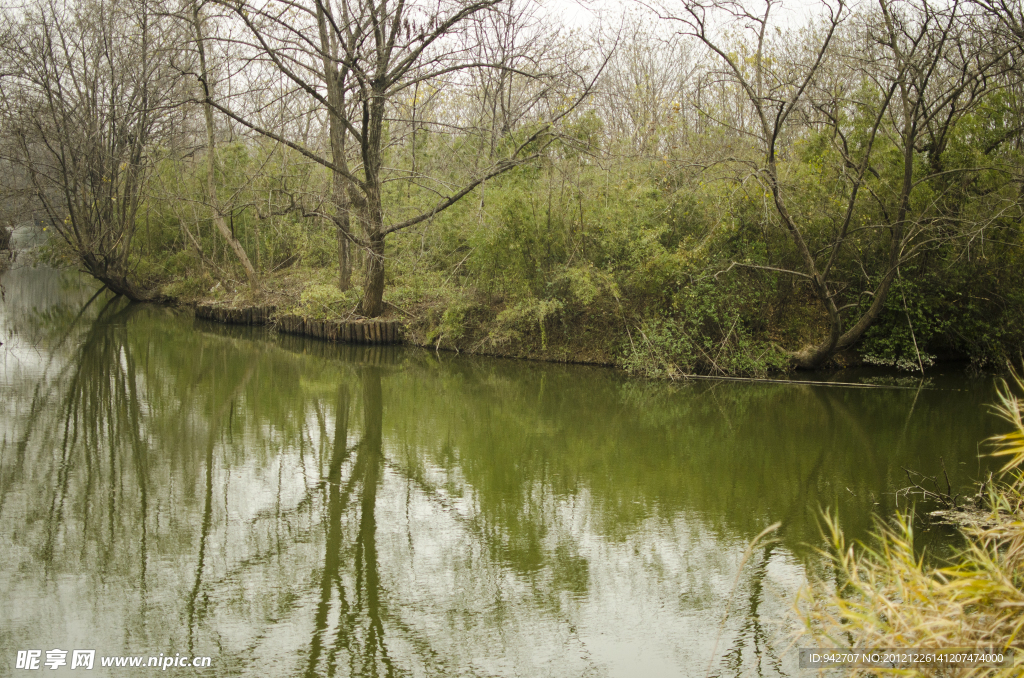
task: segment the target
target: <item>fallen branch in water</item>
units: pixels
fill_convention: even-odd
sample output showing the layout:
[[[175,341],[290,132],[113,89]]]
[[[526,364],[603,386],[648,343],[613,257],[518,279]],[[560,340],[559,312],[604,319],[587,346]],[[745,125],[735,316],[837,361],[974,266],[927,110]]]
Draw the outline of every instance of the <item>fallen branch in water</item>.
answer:
[[[946,492],[942,491],[936,476],[930,476],[902,467],[906,474],[910,485],[901,489],[896,492],[897,509],[899,506],[899,499],[901,495],[907,497],[917,495],[925,500],[938,502],[946,509],[958,509],[957,502],[961,495],[952,493],[951,484],[945,469],[944,460],[940,460],[942,464],[942,468],[946,483]],[[930,490],[914,480],[914,475],[923,480],[930,481],[935,488],[935,491]]]

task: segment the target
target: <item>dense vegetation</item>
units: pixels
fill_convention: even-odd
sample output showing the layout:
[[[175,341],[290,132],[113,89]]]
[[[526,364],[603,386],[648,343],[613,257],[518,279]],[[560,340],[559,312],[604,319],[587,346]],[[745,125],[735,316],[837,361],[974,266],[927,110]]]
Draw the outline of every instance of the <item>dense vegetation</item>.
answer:
[[[664,3],[656,17],[644,6],[571,32],[551,12],[514,0],[412,4],[328,2],[285,3],[38,0],[4,16],[0,71],[4,207],[13,223],[34,219],[54,232],[47,256],[85,268],[113,290],[136,299],[259,301],[315,317],[392,315],[407,319],[417,340],[442,348],[618,364],[641,374],[675,377],[695,372],[745,374],[863,360],[917,371],[945,356],[1000,366],[1024,344],[1024,256],[1021,217],[1024,16],[1019,4],[980,0],[934,5],[905,0],[862,5],[824,4],[805,19],[775,3]]]

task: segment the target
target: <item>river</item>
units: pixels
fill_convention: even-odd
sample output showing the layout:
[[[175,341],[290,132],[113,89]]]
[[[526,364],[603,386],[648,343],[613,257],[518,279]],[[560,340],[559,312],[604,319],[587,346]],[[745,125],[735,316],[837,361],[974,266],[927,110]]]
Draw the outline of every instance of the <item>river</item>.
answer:
[[[67,664],[45,675],[73,675],[70,651],[91,648],[97,655],[93,675],[131,675],[131,670],[100,667],[101,656],[210,657],[211,669],[169,668],[177,676],[614,676],[799,676],[793,637],[793,599],[807,578],[832,576],[820,548],[820,510],[837,510],[850,537],[866,537],[874,514],[891,515],[908,469],[941,476],[943,464],[954,488],[962,488],[997,465],[979,456],[982,440],[1004,428],[987,407],[995,400],[995,378],[965,374],[961,365],[934,370],[925,380],[864,370],[780,385],[705,381],[673,384],[636,381],[612,369],[460,356],[411,348],[346,346],[195,320],[185,312],[97,297],[83,310],[98,286],[77,274],[18,264],[3,276],[6,298],[0,309],[0,665],[14,669],[19,650],[68,651]],[[934,527],[919,534],[927,548],[941,551],[954,537]],[[777,520],[782,528],[747,554],[751,539]],[[828,379],[874,384],[877,389],[823,385]]]

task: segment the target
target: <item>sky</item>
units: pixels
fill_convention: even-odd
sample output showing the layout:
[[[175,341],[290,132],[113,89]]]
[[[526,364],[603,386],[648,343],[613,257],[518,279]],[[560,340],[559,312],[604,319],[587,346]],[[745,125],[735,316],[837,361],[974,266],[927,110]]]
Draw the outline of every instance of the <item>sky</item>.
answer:
[[[659,6],[657,2],[648,3],[637,0],[632,1],[612,0],[539,0],[545,12],[562,17],[569,26],[585,28],[602,21],[609,26],[617,23],[624,12],[630,11],[652,15],[652,21],[657,21],[649,8]],[[783,27],[796,28],[806,22],[808,18],[820,10],[824,0],[784,0],[772,10],[778,24]],[[741,4],[754,11],[763,11],[764,3],[760,0],[742,0]],[[674,5],[682,6],[683,0],[669,0],[659,5],[670,9]]]

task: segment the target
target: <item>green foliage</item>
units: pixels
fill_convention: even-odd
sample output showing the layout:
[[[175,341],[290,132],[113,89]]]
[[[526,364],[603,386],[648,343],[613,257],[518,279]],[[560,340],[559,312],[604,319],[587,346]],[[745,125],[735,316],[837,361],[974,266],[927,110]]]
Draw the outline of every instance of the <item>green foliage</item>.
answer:
[[[235,142],[218,146],[216,151],[215,180],[217,203],[233,232],[259,273],[267,275],[307,254],[318,266],[326,266],[337,259],[334,227],[302,218],[292,204],[295,186],[302,185],[306,191],[314,192],[325,183],[325,175],[298,161],[294,153],[266,144]],[[201,253],[201,257],[221,270],[212,273],[226,273],[236,279],[243,279],[244,274],[237,259],[213,225],[208,196],[208,173],[206,159],[202,154],[184,160],[160,151],[146,201],[139,213],[138,234],[134,243],[136,257],[150,260],[155,267],[160,267],[167,256],[182,252]],[[167,269],[166,275],[173,278],[184,274],[182,269]]]
[[[351,315],[362,296],[362,290],[356,286],[343,292],[336,285],[328,284],[310,284],[305,287],[301,294],[298,312],[305,317],[316,319],[323,319]]]
[[[442,343],[446,347],[457,347],[459,343],[467,334],[467,327],[472,313],[476,306],[470,299],[452,299],[440,315],[439,321],[435,322],[427,337],[428,343],[441,347]]]
[[[570,140],[570,143],[562,143],[568,157],[575,158],[579,152],[591,154],[599,152],[605,124],[593,110],[586,112],[565,126],[563,133],[564,138]]]
[[[764,375],[769,371],[785,369],[788,359],[779,348],[753,331],[743,309],[732,300],[729,289],[709,280],[685,287],[675,298],[675,312],[667,317],[645,319],[630,337],[630,345],[623,360],[625,368],[635,374],[676,379],[697,373]]]
[[[338,252],[337,235],[333,227],[322,227],[318,228],[308,225],[303,229],[294,229],[298,232],[292,234],[292,245],[296,250],[295,243],[304,237],[306,241],[301,249],[302,260],[311,267],[324,269],[337,268],[338,264]],[[293,251],[290,247],[288,251]]]
[[[471,274],[479,278],[488,291],[505,295],[540,294],[544,285],[544,263],[559,256],[562,244],[557,234],[553,233],[549,222],[538,214],[537,201],[514,191],[502,201],[497,226],[490,229],[481,229],[469,240],[475,251],[467,265]]]
[[[919,370],[918,356],[925,367],[934,363],[937,355],[950,355],[969,359],[977,366],[1002,366],[1016,357],[1013,347],[1024,343],[1024,310],[1020,271],[1012,269],[1010,263],[1020,260],[1020,255],[1009,254],[996,260],[989,259],[944,266],[937,272],[910,270],[894,282],[889,304],[867,333],[859,348],[867,362],[913,371]]]
[[[582,266],[565,267],[556,273],[552,282],[555,294],[562,297],[569,297],[573,301],[584,307],[589,306],[602,296],[609,296],[617,301],[620,296],[617,283],[612,275],[605,271],[600,270],[588,263]]]
[[[74,266],[77,262],[77,255],[69,245],[62,238],[51,235],[36,251],[36,258],[43,263],[47,264],[56,268]]]
[[[172,299],[193,300],[208,296],[217,284],[208,272],[201,273],[175,280],[164,287],[163,293]]]
[[[890,295],[893,301],[869,330],[862,341],[860,348],[863,359],[870,364],[889,366],[905,371],[915,371],[934,364],[935,356],[927,351],[948,324],[948,319],[942,317],[938,296],[924,294],[920,286],[901,277],[894,281]]]
[[[547,325],[549,318],[555,317],[563,310],[564,306],[562,302],[556,299],[543,300],[525,299],[515,305],[501,311],[498,315],[489,336],[492,343],[497,344],[503,344],[512,341],[521,341],[526,334],[535,329],[539,332],[541,349],[547,349]]]

